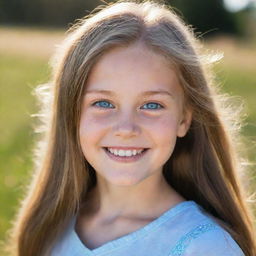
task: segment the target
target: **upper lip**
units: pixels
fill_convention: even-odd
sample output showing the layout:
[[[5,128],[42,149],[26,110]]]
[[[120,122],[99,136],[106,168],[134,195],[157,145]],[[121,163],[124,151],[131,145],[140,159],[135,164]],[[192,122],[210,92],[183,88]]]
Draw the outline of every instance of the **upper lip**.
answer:
[[[116,146],[108,146],[107,148],[117,149],[124,150],[138,150],[143,149],[147,149],[149,148],[139,147],[130,147]]]

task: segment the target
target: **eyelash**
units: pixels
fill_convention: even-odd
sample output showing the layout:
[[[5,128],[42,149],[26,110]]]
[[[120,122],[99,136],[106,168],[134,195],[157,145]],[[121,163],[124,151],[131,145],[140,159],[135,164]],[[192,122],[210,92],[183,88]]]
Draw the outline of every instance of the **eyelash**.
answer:
[[[151,109],[149,108],[145,109],[148,110],[156,110],[165,108],[163,107],[164,106],[156,102],[147,102],[149,103],[145,103],[144,105],[151,104],[159,104],[157,105],[161,107]],[[98,108],[102,108],[104,109],[105,107],[96,106],[97,103],[103,102],[107,102],[113,105],[112,103],[111,103],[107,100],[101,99],[103,100],[99,100],[93,103],[92,102],[92,106],[94,106]]]

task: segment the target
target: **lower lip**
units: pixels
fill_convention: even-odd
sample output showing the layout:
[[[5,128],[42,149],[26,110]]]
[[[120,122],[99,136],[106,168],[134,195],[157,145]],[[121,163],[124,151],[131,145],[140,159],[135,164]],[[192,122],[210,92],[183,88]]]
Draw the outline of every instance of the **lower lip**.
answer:
[[[148,150],[149,149],[147,149],[141,153],[137,155],[133,156],[117,156],[111,153],[105,148],[104,149],[104,150],[109,157],[113,160],[118,161],[116,162],[121,162],[128,163],[137,161],[142,158],[146,153],[147,155]]]

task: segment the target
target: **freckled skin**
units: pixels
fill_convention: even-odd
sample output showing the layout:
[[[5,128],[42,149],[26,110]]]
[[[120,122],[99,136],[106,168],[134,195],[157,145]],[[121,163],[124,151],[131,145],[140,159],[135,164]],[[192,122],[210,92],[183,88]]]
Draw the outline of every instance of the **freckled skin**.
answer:
[[[162,168],[171,155],[175,146],[177,136],[181,137],[185,135],[191,120],[191,114],[183,115],[183,92],[175,72],[167,64],[166,60],[161,56],[141,46],[136,45],[134,46],[115,48],[108,52],[96,63],[91,72],[86,85],[86,90],[104,89],[113,91],[117,97],[112,96],[95,94],[85,94],[83,101],[82,108],[80,126],[80,141],[84,155],[87,160],[95,170],[98,179],[101,179],[110,184],[124,186],[131,186],[145,182],[148,178],[157,180],[162,173]],[[116,162],[110,159],[103,149],[104,146],[133,146],[150,148],[146,155],[136,162],[132,163],[124,163]],[[140,95],[145,91],[160,89],[168,91],[174,96],[154,95],[144,98]],[[146,109],[145,105],[152,102],[160,104],[165,108],[157,109]],[[100,100],[110,102],[108,107],[100,107],[92,106],[93,103]]]

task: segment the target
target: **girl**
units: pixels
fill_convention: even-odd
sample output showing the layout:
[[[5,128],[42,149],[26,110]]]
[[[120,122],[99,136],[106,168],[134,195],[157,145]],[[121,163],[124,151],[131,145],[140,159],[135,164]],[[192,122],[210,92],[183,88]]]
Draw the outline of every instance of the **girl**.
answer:
[[[253,226],[253,214],[246,202],[245,195],[237,178],[238,165],[237,156],[232,145],[233,139],[221,114],[223,110],[218,103],[217,96],[204,64],[206,60],[199,53],[198,43],[187,26],[165,5],[147,1],[142,3],[130,2],[120,2],[108,5],[97,13],[89,16],[76,25],[61,47],[55,62],[53,82],[47,94],[43,89],[39,90],[45,99],[50,112],[45,113],[46,132],[38,151],[38,168],[18,215],[12,234],[12,245],[13,255],[24,256],[58,255],[65,256],[116,255],[193,256],[243,256],[256,256]]]

